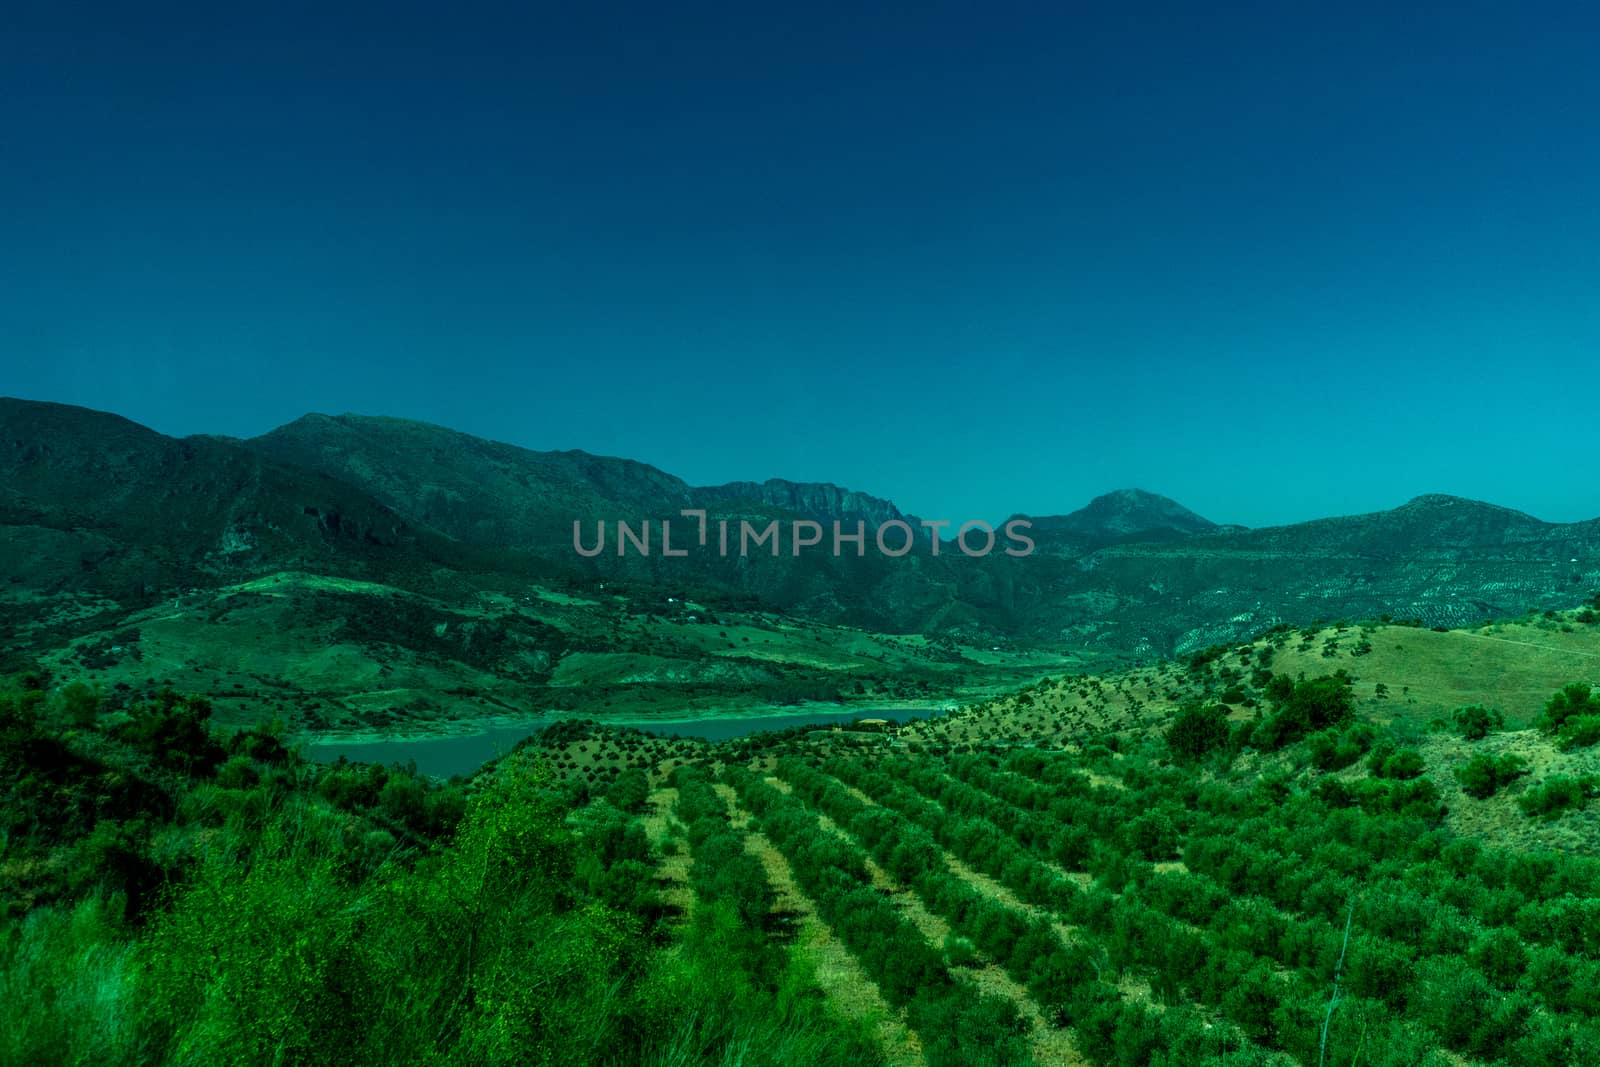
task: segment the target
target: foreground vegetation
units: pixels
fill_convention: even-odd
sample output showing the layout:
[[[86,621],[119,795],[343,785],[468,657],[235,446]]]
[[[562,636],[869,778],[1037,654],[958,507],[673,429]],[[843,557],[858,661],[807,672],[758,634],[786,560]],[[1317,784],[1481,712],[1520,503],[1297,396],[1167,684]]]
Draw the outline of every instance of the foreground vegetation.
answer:
[[[717,745],[659,745],[591,723],[550,732],[467,781],[435,782],[404,768],[307,764],[272,723],[226,734],[213,727],[206,701],[147,686],[104,691],[31,675],[1,694],[0,1062],[93,1063],[1007,1064],[1346,1064],[1356,1067],[1600,1063],[1600,858],[1531,847],[1484,812],[1532,826],[1566,826],[1592,817],[1600,776],[1589,772],[1600,706],[1582,681],[1548,689],[1541,713],[1517,724],[1491,704],[1464,704],[1425,723],[1363,713],[1364,685],[1334,660],[1326,674],[1274,671],[1288,632],[1242,648],[1208,651],[1155,675],[1180,699],[1175,712],[1054,741],[974,731],[990,709],[898,729],[802,730]],[[1071,677],[1037,685],[1011,699],[1029,714],[1057,694],[1098,694],[1126,684]],[[599,743],[630,755],[602,766],[587,758]]]
[[[872,1063],[877,1055],[856,1026],[829,1013],[801,958],[765,944],[733,903],[707,900],[687,926],[671,933],[648,877],[652,857],[638,824],[642,780],[619,781],[610,800],[555,780],[536,759],[511,759],[469,783],[432,784],[402,770],[306,765],[268,728],[220,738],[208,729],[206,705],[163,692],[103,714],[74,689],[52,698],[36,679],[0,698],[0,762],[6,792],[4,890],[8,921],[0,951],[0,1062],[72,1063]]]

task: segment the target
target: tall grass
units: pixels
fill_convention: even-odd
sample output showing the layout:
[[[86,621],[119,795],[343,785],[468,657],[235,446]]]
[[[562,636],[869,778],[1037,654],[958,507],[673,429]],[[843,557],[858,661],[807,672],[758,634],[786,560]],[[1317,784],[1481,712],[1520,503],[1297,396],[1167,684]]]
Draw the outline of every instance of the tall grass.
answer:
[[[120,902],[95,893],[68,907],[40,907],[23,919],[0,944],[0,1062],[18,1064],[106,1065],[133,1064],[143,1059],[138,1023],[138,1002],[132,963],[136,951],[122,929]]]

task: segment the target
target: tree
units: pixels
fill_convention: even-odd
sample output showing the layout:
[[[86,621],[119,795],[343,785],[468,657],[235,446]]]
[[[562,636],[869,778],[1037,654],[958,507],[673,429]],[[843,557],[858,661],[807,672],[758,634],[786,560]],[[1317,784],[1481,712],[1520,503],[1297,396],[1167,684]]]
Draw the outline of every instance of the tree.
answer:
[[[1553,819],[1569,808],[1579,807],[1588,799],[1600,794],[1600,777],[1594,776],[1571,777],[1554,775],[1547,778],[1518,798],[1518,804],[1527,815]]]
[[[1416,778],[1424,772],[1425,764],[1421,754],[1416,749],[1403,748],[1375,750],[1369,761],[1369,766],[1373,774],[1379,777],[1398,780],[1408,780]]]
[[[1181,709],[1165,733],[1165,737],[1174,759],[1187,762],[1197,761],[1226,744],[1229,733],[1226,708],[1220,705],[1204,705],[1199,702],[1190,702]]]
[[[606,792],[606,798],[620,810],[630,813],[642,812],[650,792],[648,779],[642,770],[631,769],[616,778],[609,786]]]

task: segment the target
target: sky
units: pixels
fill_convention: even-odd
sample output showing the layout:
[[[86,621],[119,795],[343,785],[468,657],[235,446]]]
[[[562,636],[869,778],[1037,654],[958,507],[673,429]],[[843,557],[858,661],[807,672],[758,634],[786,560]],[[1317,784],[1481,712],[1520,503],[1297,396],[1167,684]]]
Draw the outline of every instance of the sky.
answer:
[[[19,0],[0,38],[0,394],[109,409],[167,434],[257,435],[308,412],[398,415],[538,449],[576,449],[643,460],[697,484],[774,477],[835,482],[953,521],[1068,512],[1103,491],[1134,486],[1169,495],[1211,519],[1257,526],[1387,508],[1434,491],[1484,499],[1558,522],[1600,516],[1593,415],[1600,384],[1600,65],[1593,62],[1600,7],[1556,4],[566,4],[104,4]]]

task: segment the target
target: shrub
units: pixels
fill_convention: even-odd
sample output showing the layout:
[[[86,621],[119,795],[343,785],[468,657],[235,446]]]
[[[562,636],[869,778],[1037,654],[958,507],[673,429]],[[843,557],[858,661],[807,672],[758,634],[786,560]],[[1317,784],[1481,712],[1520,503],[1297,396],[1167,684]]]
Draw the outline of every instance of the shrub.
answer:
[[[643,810],[650,792],[648,780],[643,770],[631,769],[616,778],[608,787],[605,794],[606,798],[621,811],[637,814]]]
[[[1600,699],[1593,694],[1591,684],[1583,682],[1572,682],[1551,696],[1546,705],[1540,728],[1547,734],[1562,735],[1569,720],[1600,715]]]
[[[1490,797],[1526,771],[1526,764],[1519,756],[1509,754],[1498,757],[1478,755],[1456,769],[1455,774],[1463,789],[1468,795],[1481,799]]]
[[[1159,810],[1149,812],[1134,819],[1128,824],[1127,835],[1130,848],[1145,859],[1154,861],[1174,858],[1178,855],[1179,839],[1178,831],[1171,818]]]
[[[1556,775],[1545,780],[1517,799],[1518,803],[1526,815],[1553,819],[1569,809],[1581,806],[1585,800],[1600,794],[1600,780],[1593,776],[1574,778]]]
[[[1483,933],[1469,952],[1469,961],[1496,986],[1504,990],[1512,989],[1528,967],[1528,952],[1516,932],[1506,928],[1496,928]]]
[[[1374,752],[1369,762],[1370,770],[1378,777],[1397,780],[1408,780],[1419,777],[1426,769],[1421,753],[1414,749],[1404,748],[1395,750]]]
[[[66,686],[60,691],[59,698],[61,708],[69,722],[80,727],[92,726],[96,721],[103,699],[103,689],[98,683],[92,686],[81,681],[76,681]]]
[[[1560,747],[1567,750],[1594,745],[1600,741],[1600,714],[1584,714],[1568,718],[1564,723],[1559,734]]]
[[[1274,707],[1274,714],[1255,731],[1254,740],[1259,747],[1274,750],[1301,739],[1311,732],[1342,725],[1349,720],[1353,711],[1353,699],[1350,688],[1351,678],[1342,670],[1335,673],[1308,680],[1291,681],[1283,676],[1276,676],[1269,685],[1268,693]]]
[[[212,711],[210,703],[201,697],[182,697],[167,689],[155,701],[132,708],[130,720],[121,732],[125,740],[146,752],[154,761],[166,769],[197,776],[209,775],[224,758],[224,749],[208,728]]]
[[[1463,737],[1471,742],[1485,738],[1489,733],[1504,728],[1504,714],[1498,709],[1491,709],[1482,704],[1474,704],[1457,708],[1453,714],[1452,718]]]
[[[1353,764],[1370,748],[1376,733],[1372,726],[1366,723],[1357,723],[1344,730],[1330,729],[1311,734],[1306,741],[1312,764],[1318,769],[1327,772],[1341,770]]]
[[[944,961],[948,967],[960,968],[977,966],[978,960],[976,948],[970,939],[948,933],[943,942]]]

